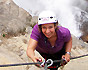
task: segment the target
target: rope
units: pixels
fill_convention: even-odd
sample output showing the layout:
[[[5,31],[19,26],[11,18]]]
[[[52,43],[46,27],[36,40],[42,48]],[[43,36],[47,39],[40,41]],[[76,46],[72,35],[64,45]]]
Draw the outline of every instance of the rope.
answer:
[[[0,67],[4,67],[15,66],[27,65],[31,65],[42,64],[44,62],[38,62],[34,63],[22,63],[14,64],[10,64],[0,65]],[[77,57],[73,57],[69,59],[72,59],[70,60],[79,58],[83,57],[88,56],[88,54],[80,56]],[[63,61],[62,59],[60,60],[54,60],[53,63],[55,63]],[[49,63],[51,62],[45,62],[45,64]]]
[[[75,59],[83,57],[88,56],[88,54],[80,56],[77,57],[73,57],[69,59]]]
[[[22,63],[14,64],[10,64],[0,65],[0,67],[4,67],[15,66],[27,65],[32,65],[41,64],[43,62],[39,62],[35,63]]]

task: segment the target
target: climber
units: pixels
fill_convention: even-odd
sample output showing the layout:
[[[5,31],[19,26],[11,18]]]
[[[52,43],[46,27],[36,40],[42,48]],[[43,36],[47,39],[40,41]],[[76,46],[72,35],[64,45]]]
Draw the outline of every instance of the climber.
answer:
[[[70,31],[66,28],[61,26],[58,26],[58,21],[56,15],[55,16],[54,12],[47,10],[46,11],[42,11],[39,15],[38,18],[38,22],[34,27],[30,36],[30,38],[27,49],[27,53],[28,57],[29,57],[31,58],[33,62],[38,62],[36,61],[42,58],[40,56],[40,58],[34,55],[36,54],[34,52],[35,50],[39,52],[43,58],[47,60],[47,59],[58,60],[65,59],[65,62],[63,63],[64,65],[68,63],[70,60],[71,53],[72,43],[72,39]],[[59,61],[58,63],[54,63],[51,67],[48,68],[51,70],[57,70],[59,66],[60,68],[61,64]]]

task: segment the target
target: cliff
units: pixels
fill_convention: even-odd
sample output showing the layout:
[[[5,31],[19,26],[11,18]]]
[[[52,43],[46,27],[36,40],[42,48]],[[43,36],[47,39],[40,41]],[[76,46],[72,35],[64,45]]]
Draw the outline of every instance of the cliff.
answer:
[[[7,64],[16,63],[20,63],[33,62],[27,57],[26,52],[28,41],[30,37],[30,35],[32,28],[37,21],[36,18],[38,17],[34,17],[32,18],[30,14],[23,9],[19,7],[15,4],[14,4],[12,0],[0,0],[0,64]],[[88,44],[79,39],[72,35],[73,40],[72,49],[72,53],[71,51],[72,55],[70,56],[74,57],[84,55],[84,54],[88,54]],[[83,58],[72,60],[65,66],[64,70],[88,70],[88,57],[85,57]],[[38,68],[33,65],[28,65],[30,66],[26,66],[10,67],[1,67],[0,70],[27,70],[40,70],[40,68]],[[35,52],[37,56],[40,56],[38,52]],[[74,67],[75,65],[75,69]]]

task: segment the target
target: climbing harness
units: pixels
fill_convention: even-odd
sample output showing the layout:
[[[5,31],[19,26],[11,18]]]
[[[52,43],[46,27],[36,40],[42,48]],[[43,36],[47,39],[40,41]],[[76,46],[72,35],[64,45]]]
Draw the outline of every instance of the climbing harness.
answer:
[[[48,59],[46,62],[45,60],[42,62],[30,63],[22,63],[14,64],[10,64],[0,65],[0,67],[6,67],[15,66],[28,65],[33,65],[40,64],[40,65],[42,68],[44,64],[44,70],[47,70],[48,67],[52,66],[53,63],[61,62],[65,61],[63,59],[59,60],[55,60],[53,61],[52,59]],[[77,57],[73,57],[69,59],[72,59],[70,60],[75,59],[83,57],[88,56],[88,54],[80,56]],[[48,64],[49,64],[49,65],[48,66]]]

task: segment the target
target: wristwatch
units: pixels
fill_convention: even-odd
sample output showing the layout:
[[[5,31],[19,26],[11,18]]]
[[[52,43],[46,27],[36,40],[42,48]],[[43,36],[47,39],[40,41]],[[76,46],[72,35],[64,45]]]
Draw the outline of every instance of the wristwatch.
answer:
[[[71,56],[71,53],[69,52],[65,52],[68,54]]]

